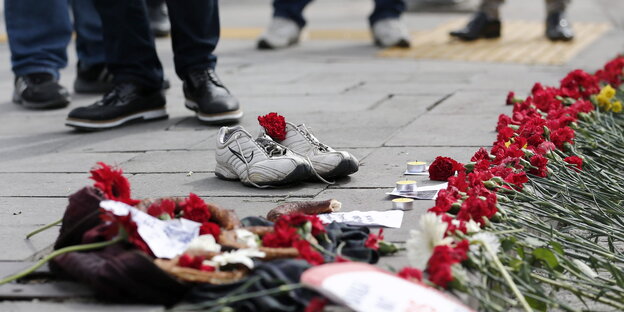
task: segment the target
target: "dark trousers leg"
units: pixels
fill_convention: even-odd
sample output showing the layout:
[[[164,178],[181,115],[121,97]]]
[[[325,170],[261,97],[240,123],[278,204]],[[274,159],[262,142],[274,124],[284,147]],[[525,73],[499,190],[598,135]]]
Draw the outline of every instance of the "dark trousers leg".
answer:
[[[294,21],[301,27],[305,26],[306,22],[303,16],[303,9],[313,0],[274,0],[273,3],[274,12],[273,16],[287,18]]]
[[[184,79],[188,71],[195,69],[215,68],[217,59],[213,53],[219,40],[220,32],[220,26],[218,4],[218,0],[168,0],[167,4],[172,28],[171,33],[174,56],[174,61],[176,72],[181,79]]]
[[[162,86],[163,73],[162,66],[157,56],[153,38],[146,12],[145,0],[93,0],[102,20],[104,43],[108,68],[114,75],[116,82],[131,81],[138,83],[145,87],[157,89]],[[177,0],[181,2],[187,1]]]
[[[375,7],[373,12],[369,18],[369,22],[371,25],[380,20],[390,18],[399,18],[406,8],[405,2],[402,0],[375,0]]]

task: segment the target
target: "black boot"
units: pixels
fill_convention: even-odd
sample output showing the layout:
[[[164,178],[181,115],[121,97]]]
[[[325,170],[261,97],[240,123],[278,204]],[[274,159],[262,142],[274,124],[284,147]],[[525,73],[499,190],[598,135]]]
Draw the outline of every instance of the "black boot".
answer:
[[[198,119],[206,124],[215,125],[231,124],[239,121],[243,114],[238,101],[229,91],[219,79],[213,69],[193,70],[184,78],[183,91],[186,99],[185,106],[189,109],[195,111]]]
[[[477,12],[471,21],[462,29],[450,32],[450,35],[464,41],[470,41],[475,40],[481,38],[499,38],[501,31],[501,24],[500,20],[494,19],[490,19],[485,13],[481,12]]]
[[[574,33],[569,22],[566,20],[563,12],[552,12],[548,14],[546,21],[546,36],[549,40],[554,41],[571,41],[574,37]]]

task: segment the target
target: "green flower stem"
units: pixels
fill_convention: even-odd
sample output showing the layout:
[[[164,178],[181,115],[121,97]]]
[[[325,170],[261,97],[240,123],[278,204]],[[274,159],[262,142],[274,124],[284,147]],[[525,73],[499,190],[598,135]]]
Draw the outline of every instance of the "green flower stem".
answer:
[[[559,281],[553,280],[537,274],[531,272],[531,277],[532,277],[543,282],[560,288],[565,289],[573,293],[577,296],[581,297],[581,296],[585,297],[590,298],[604,304],[611,306],[620,310],[624,310],[624,305],[620,302],[616,302],[612,300],[609,300],[601,296],[589,296],[584,292],[577,289],[566,283],[563,283]]]
[[[46,225],[42,227],[37,229],[34,231],[27,234],[26,239],[30,239],[33,236],[37,234],[61,223],[63,219],[62,218],[52,223]]]
[[[492,251],[486,243],[480,242],[486,251],[492,258],[494,263],[507,283],[510,288],[520,302],[524,310],[528,312],[532,312],[533,311],[526,300],[524,296],[517,287],[513,280],[500,260],[494,251]]]
[[[115,244],[123,240],[125,238],[119,236],[109,241],[88,244],[76,245],[67,247],[59,249],[53,252],[46,256],[31,267],[21,272],[11,276],[5,278],[0,281],[0,285],[2,285],[24,277],[33,272],[40,267],[52,259],[62,254],[70,252],[91,250],[98,249]]]

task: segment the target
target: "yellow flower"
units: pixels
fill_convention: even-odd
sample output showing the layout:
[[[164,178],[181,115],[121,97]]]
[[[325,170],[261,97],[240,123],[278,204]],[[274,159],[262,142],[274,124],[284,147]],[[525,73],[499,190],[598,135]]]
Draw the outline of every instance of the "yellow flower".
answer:
[[[605,111],[609,111],[612,110],[613,105],[612,105],[611,101],[609,101],[606,103],[605,104],[603,108]]]
[[[615,113],[620,113],[622,110],[622,102],[620,101],[614,101],[612,105],[612,111]]]
[[[614,97],[616,92],[614,88],[613,88],[609,85],[607,85],[600,91],[599,98],[601,94],[602,95],[606,97],[608,99],[610,99]]]
[[[602,108],[610,105],[610,99],[605,95],[601,92],[596,98],[597,101],[599,106]]]
[[[504,146],[508,148],[511,144],[511,141],[508,141],[504,143],[506,145]]]

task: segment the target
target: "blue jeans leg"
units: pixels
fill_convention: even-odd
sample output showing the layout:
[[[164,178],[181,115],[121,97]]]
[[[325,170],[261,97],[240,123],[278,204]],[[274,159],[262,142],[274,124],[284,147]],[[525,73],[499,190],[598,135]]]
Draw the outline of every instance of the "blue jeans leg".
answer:
[[[303,9],[313,0],[273,0],[274,15],[276,17],[280,17],[287,18],[294,21],[296,23],[302,28],[305,26],[306,22],[303,16]]]
[[[399,18],[406,8],[405,2],[402,0],[375,0],[375,7],[373,13],[370,15],[369,20],[370,25],[372,25],[376,22],[383,19],[392,18]]]
[[[77,34],[76,41],[76,51],[81,64],[88,66],[105,63],[106,59],[103,40],[101,19],[96,10],[92,0],[70,0],[74,19],[74,28]]]
[[[48,72],[59,78],[59,70],[67,65],[67,57],[66,48],[71,38],[72,26],[70,21],[68,4],[67,0],[46,0],[44,5],[40,0],[5,0],[4,8],[6,25],[11,55],[12,70],[16,76],[20,76],[37,72]]]

